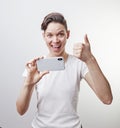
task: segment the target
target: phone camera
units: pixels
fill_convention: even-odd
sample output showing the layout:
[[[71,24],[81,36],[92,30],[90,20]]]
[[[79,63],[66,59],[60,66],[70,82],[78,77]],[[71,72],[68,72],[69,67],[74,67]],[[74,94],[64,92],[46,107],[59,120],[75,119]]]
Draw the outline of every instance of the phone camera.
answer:
[[[61,59],[63,58],[58,58],[59,61],[63,60]]]

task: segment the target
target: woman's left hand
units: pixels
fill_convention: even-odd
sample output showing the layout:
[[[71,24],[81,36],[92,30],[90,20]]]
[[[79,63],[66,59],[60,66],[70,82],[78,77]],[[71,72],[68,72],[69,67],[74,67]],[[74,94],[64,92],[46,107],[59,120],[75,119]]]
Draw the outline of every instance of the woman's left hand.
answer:
[[[73,55],[78,58],[85,62],[89,61],[89,60],[92,56],[90,45],[87,35],[85,35],[84,38],[84,43],[75,43],[73,49]]]

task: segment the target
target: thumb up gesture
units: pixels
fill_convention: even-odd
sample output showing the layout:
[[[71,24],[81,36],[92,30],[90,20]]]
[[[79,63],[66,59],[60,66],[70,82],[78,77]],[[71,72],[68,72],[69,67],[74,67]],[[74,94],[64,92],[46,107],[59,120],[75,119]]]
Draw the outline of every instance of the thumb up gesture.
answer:
[[[85,62],[87,62],[92,56],[90,45],[87,35],[87,33],[84,37],[84,42],[82,43],[75,43],[73,47],[73,55],[79,59],[80,59]]]

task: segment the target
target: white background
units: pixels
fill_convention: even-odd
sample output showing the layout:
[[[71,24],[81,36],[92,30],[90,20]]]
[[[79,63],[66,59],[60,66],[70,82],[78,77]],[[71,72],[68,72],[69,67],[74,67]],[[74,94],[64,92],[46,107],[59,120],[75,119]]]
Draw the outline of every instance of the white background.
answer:
[[[31,122],[33,118],[34,114],[36,110],[36,96],[34,92],[31,103],[29,109],[25,115],[21,116],[17,113],[16,108],[16,99],[19,93],[23,81],[22,74],[24,70],[26,61],[34,57],[42,55],[46,53],[47,49],[41,35],[40,24],[46,14],[50,12],[55,11],[63,13],[66,18],[68,22],[68,26],[71,31],[70,38],[66,46],[66,50],[72,54],[72,48],[74,43],[83,41],[84,34],[87,33],[91,44],[92,51],[96,58],[101,68],[109,81],[111,85],[112,90],[114,99],[112,105],[105,105],[102,103],[100,101],[89,87],[85,81],[82,81],[81,86],[80,94],[80,98],[78,106],[78,111],[80,115],[82,123],[84,128],[120,128],[120,63],[120,5],[120,1],[118,0],[53,0],[0,0],[0,127],[5,128],[30,128]]]

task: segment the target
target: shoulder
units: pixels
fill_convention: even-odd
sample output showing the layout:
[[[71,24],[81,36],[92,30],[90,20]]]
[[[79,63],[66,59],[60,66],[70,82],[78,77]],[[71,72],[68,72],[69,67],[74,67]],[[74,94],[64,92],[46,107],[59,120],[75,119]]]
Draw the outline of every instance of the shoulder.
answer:
[[[87,68],[87,66],[84,62],[73,55],[69,55],[68,58],[67,63],[66,61],[66,65],[70,65],[71,67],[75,68],[75,67],[81,70],[85,68]]]
[[[75,55],[68,55],[68,58],[66,62],[65,63],[66,67],[70,67],[72,70],[72,68],[75,69],[80,70],[83,64],[83,61],[82,61],[74,56]]]
[[[83,61],[82,61],[73,55],[69,54],[68,57],[68,62],[71,63],[83,63]]]

